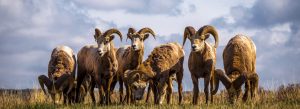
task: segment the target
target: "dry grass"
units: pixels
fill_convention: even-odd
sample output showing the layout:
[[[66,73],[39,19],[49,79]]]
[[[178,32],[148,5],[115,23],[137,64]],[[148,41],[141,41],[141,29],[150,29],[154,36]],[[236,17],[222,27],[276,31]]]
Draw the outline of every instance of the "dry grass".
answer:
[[[170,108],[174,109],[181,108],[239,108],[278,108],[283,109],[281,108],[286,108],[290,109],[295,108],[300,109],[300,84],[292,84],[285,86],[281,86],[275,91],[269,91],[262,88],[259,89],[259,97],[256,102],[252,102],[248,101],[244,104],[240,99],[238,103],[234,105],[229,104],[226,99],[226,91],[222,91],[215,96],[214,103],[206,105],[204,102],[204,95],[202,92],[200,95],[200,101],[198,105],[191,105],[192,93],[190,92],[185,92],[184,95],[183,105],[177,105],[177,100],[178,94],[174,92],[173,97],[172,104],[168,106],[165,102],[163,105],[154,105],[153,102],[147,103],[143,100],[133,105],[123,105],[116,103],[108,106],[92,105],[88,95],[86,99],[86,102],[82,104],[64,105],[54,105],[49,97],[47,97],[43,94],[41,90],[36,89],[16,90],[0,90],[0,109],[5,108],[5,109],[10,108],[117,108],[128,109],[159,108]],[[116,92],[113,96],[113,100],[116,102],[118,101],[117,98],[118,96]],[[149,100],[152,101],[154,100]]]

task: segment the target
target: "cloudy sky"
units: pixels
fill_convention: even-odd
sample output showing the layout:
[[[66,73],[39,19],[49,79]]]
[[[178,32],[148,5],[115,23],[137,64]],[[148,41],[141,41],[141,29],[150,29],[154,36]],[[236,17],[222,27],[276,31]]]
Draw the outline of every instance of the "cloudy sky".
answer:
[[[112,28],[118,28],[122,33],[125,36],[129,27],[140,29],[144,27],[149,27],[153,29],[157,35],[157,41],[150,37],[145,43],[146,52],[144,57],[146,58],[153,48],[158,45],[169,42],[177,42],[182,43],[182,35],[185,27],[190,25],[198,29],[204,25],[212,25],[216,27],[220,36],[220,45],[217,50],[217,68],[223,68],[222,55],[223,50],[229,39],[238,34],[244,34],[250,36],[253,40],[257,47],[257,71],[260,77],[260,85],[268,89],[274,89],[280,84],[299,83],[300,69],[299,71],[300,64],[300,15],[298,11],[300,10],[300,0],[193,0],[75,0],[71,1],[65,0],[0,0],[0,84],[0,88],[33,88],[38,87],[37,80],[38,75],[47,74],[47,67],[51,52],[54,47],[58,45],[66,45],[71,47],[77,53],[81,47],[87,44],[95,44],[93,37],[94,31],[96,27],[103,31]],[[190,73],[187,67],[187,62],[190,49],[190,42],[188,41],[184,47],[186,52],[184,79],[184,90],[192,90],[192,83],[190,77]],[[114,44],[118,47],[131,43],[125,41],[121,42],[117,37]],[[202,79],[199,84],[204,84]]]

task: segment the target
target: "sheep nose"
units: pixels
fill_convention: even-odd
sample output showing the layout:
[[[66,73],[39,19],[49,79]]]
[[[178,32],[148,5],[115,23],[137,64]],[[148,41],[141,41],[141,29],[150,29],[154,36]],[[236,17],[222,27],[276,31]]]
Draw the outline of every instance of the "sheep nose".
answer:
[[[132,45],[132,48],[136,49],[136,45]]]
[[[101,55],[102,55],[103,51],[102,53],[102,50],[98,50],[98,54]]]
[[[192,49],[195,49],[196,47],[196,45],[192,45]]]

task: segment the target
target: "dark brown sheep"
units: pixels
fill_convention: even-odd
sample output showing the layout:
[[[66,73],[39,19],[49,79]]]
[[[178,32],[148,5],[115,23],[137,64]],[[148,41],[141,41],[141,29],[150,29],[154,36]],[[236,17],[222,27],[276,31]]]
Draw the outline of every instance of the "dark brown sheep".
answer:
[[[82,48],[81,49],[78,53],[78,72],[77,83],[77,87],[80,87],[81,84],[85,75],[90,75],[92,79],[92,86],[91,90],[93,90],[96,83],[98,85],[100,101],[101,104],[105,104],[103,103],[109,104],[111,91],[110,89],[113,78],[116,74],[118,66],[118,63],[116,57],[116,53],[115,53],[113,41],[114,37],[112,34],[116,33],[121,39],[122,41],[122,36],[120,32],[116,29],[111,29],[102,34],[99,29],[95,29],[95,33],[94,37],[97,43],[97,45],[87,45]],[[76,100],[78,103],[79,99],[79,94],[80,93],[76,94]],[[79,92],[79,88],[77,88],[75,92]],[[102,93],[105,91],[105,94]]]
[[[199,84],[198,79],[200,78],[204,78],[204,89],[206,101],[207,104],[208,102],[209,95],[209,91],[208,87],[210,82],[211,98],[211,102],[213,102],[213,96],[215,93],[213,92],[214,84],[213,80],[216,61],[216,48],[218,45],[219,40],[218,35],[218,34],[215,28],[209,25],[208,25],[201,27],[196,33],[194,28],[190,26],[186,27],[184,33],[183,46],[185,43],[187,37],[190,40],[191,44],[192,51],[191,51],[188,62],[188,66],[191,74],[192,81],[194,86],[193,91],[193,104],[197,104],[198,103],[199,89]],[[215,40],[215,44],[214,46],[205,41],[211,33]]]
[[[128,87],[131,92],[128,96],[131,97],[136,100],[142,99],[144,94],[144,91],[147,85],[147,82],[152,81],[151,87],[154,93],[154,96],[155,104],[161,104],[165,96],[166,93],[167,95],[167,103],[169,104],[171,101],[173,87],[172,84],[172,79],[173,81],[175,74],[176,76],[176,80],[178,84],[179,101],[179,105],[182,101],[182,85],[183,71],[184,51],[181,45],[177,43],[168,43],[159,46],[155,48],[154,49],[145,61],[135,70],[127,70],[124,74],[125,80],[127,84],[128,82],[129,87]]]
[[[258,82],[259,78],[256,72],[255,66],[256,62],[256,47],[252,40],[248,37],[243,35],[237,35],[231,39],[226,46],[223,52],[223,57],[224,67],[226,74],[224,72],[220,72],[216,73],[216,83],[217,81],[216,90],[217,90],[219,82],[220,79],[223,84],[224,84],[228,92],[229,96],[229,102],[234,103],[239,96],[241,92],[241,86],[245,81],[245,93],[242,100],[246,101],[248,97],[248,96],[251,92],[251,98],[255,98],[257,94],[258,86]]]

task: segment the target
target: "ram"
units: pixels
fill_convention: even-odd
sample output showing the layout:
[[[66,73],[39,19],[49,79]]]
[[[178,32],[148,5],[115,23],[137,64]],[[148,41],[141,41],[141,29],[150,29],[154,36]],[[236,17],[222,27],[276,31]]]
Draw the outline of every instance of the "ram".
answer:
[[[226,74],[222,71],[216,73],[216,91],[219,83],[219,79],[224,84],[227,90],[229,97],[229,102],[234,103],[237,99],[241,93],[241,84],[242,86],[245,82],[245,92],[243,96],[243,101],[246,101],[249,95],[250,94],[251,94],[251,98],[255,98],[257,95],[258,86],[258,82],[259,78],[256,72],[256,66],[255,68],[256,60],[256,47],[252,40],[248,37],[243,35],[237,35],[231,39],[226,46],[223,52],[223,59],[224,67]]]
[[[127,38],[131,40],[131,46],[124,46],[119,48],[116,53],[118,62],[118,67],[117,76],[120,86],[119,93],[120,91],[120,102],[122,102],[123,98],[123,86],[124,72],[127,70],[131,70],[135,69],[142,63],[144,54],[144,42],[149,36],[150,33],[155,39],[155,34],[152,30],[152,29],[145,27],[147,28],[143,28],[137,32],[136,31],[135,29],[131,28],[128,29]],[[124,83],[126,87],[126,95],[129,95],[130,92],[131,91],[127,90],[128,84],[126,83]],[[130,103],[130,97],[125,97],[127,103]],[[116,83],[116,79],[113,84],[112,86],[113,88]]]
[[[127,95],[133,99],[142,99],[144,94],[144,91],[146,87],[148,82],[151,81],[153,84],[149,87],[151,87],[154,93],[154,98],[155,104],[161,104],[164,99],[166,93],[167,95],[167,104],[171,103],[172,91],[173,90],[172,81],[175,75],[176,75],[176,80],[178,84],[179,101],[179,105],[182,101],[182,85],[183,71],[184,51],[181,45],[177,43],[167,43],[154,48],[154,49],[145,61],[134,70],[129,70],[125,71],[124,75],[125,81],[129,86],[129,90],[133,91],[132,92],[131,95]]]
[[[60,97],[57,95],[61,95],[62,89],[59,91],[58,87],[65,89],[66,88],[61,86],[63,80],[64,82],[66,78],[65,76],[62,80],[62,75],[68,75],[74,79],[75,78],[76,62],[75,56],[72,49],[70,47],[66,46],[56,46],[52,51],[50,60],[48,66],[48,77],[44,75],[41,75],[38,77],[40,85],[44,93],[47,95],[46,91],[44,87],[46,85],[48,89],[52,89],[50,90],[48,90],[54,102],[54,103],[58,102],[56,97]],[[62,82],[57,82],[58,80]],[[49,84],[49,82],[50,80],[51,84]],[[67,94],[65,93],[64,93],[65,95]],[[58,92],[55,91],[57,90]]]
[[[78,53],[78,72],[77,83],[77,87],[80,87],[81,83],[82,83],[83,79],[86,75],[90,75],[92,79],[92,86],[91,90],[93,90],[96,84],[98,85],[100,101],[101,104],[109,104],[110,100],[110,95],[111,93],[110,88],[113,78],[116,74],[118,66],[118,61],[117,63],[116,55],[113,42],[114,36],[113,34],[115,33],[119,36],[120,36],[122,42],[122,36],[119,30],[115,29],[110,29],[105,32],[102,34],[99,29],[96,28],[94,37],[97,43],[97,45],[87,45],[82,48],[81,49]],[[76,94],[76,102],[80,101],[79,100],[79,94],[80,93]],[[79,88],[77,88],[75,92],[79,92]],[[102,93],[105,91],[105,94]]]
[[[211,102],[213,102],[213,95],[215,94],[214,89],[214,82],[213,82],[215,66],[216,62],[216,50],[219,41],[218,34],[215,28],[209,25],[204,25],[206,26],[201,27],[196,33],[194,28],[190,26],[186,27],[184,31],[183,46],[184,46],[187,37],[190,40],[191,44],[191,52],[189,56],[188,65],[188,67],[190,71],[193,84],[193,104],[197,104],[198,102],[199,90],[199,84],[198,79],[200,78],[204,78],[204,89],[206,101],[207,104],[208,102],[209,95],[209,91],[208,87],[210,82],[211,98]],[[205,41],[208,39],[211,33],[215,40],[215,42],[214,46]]]

